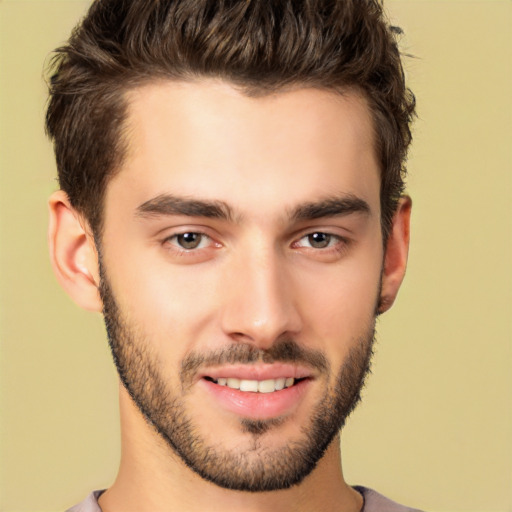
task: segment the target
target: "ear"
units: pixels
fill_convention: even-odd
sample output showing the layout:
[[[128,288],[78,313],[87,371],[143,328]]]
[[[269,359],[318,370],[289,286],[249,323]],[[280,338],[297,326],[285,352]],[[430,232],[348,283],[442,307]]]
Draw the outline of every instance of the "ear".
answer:
[[[60,284],[68,294],[78,305],[87,310],[98,312],[102,312],[102,303],[99,293],[99,274],[98,257],[93,237],[86,222],[73,208],[66,193],[60,190],[52,194],[49,200],[49,224],[48,237],[50,256],[53,269]]]
[[[404,277],[407,263],[410,235],[410,219],[412,203],[411,198],[407,196],[403,196],[399,201],[398,207],[393,218],[391,229],[388,238],[386,246],[381,286],[381,292],[378,310],[379,314],[385,312],[392,306]]]

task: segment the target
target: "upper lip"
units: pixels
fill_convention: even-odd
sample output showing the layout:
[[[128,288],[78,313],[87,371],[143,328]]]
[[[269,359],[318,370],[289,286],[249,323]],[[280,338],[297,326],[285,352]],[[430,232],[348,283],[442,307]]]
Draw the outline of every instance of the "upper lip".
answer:
[[[290,378],[298,379],[309,378],[313,376],[311,371],[308,367],[284,363],[263,364],[257,363],[251,364],[226,365],[204,369],[199,373],[199,378],[209,377],[215,380],[222,378],[236,378],[242,380],[257,380],[259,381],[282,378]]]

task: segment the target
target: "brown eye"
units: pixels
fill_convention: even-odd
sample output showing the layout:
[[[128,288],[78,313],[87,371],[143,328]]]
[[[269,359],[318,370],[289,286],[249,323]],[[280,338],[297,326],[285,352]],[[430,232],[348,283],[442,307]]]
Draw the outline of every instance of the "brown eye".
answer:
[[[181,248],[189,250],[198,248],[203,240],[204,234],[191,232],[187,233],[180,234],[175,236],[176,242]]]
[[[321,249],[328,247],[330,245],[332,237],[328,234],[320,232],[316,232],[308,235],[308,241],[311,247]]]

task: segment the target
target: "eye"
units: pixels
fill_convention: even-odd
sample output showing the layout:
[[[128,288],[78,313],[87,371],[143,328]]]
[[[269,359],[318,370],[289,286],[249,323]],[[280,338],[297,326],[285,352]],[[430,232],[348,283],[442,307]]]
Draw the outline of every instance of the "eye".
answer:
[[[315,232],[307,235],[303,237],[298,241],[297,245],[300,247],[310,247],[316,249],[325,249],[334,246],[340,242],[340,237],[330,234],[322,232]]]
[[[189,250],[200,249],[206,247],[211,243],[211,239],[203,233],[193,232],[184,232],[186,233],[177,234],[172,236],[167,239],[168,242],[180,248],[180,249]]]

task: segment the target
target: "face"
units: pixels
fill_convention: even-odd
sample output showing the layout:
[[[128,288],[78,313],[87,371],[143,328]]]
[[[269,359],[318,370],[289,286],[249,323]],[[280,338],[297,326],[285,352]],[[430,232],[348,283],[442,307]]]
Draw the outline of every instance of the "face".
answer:
[[[315,89],[300,89],[257,98],[246,97],[225,83],[207,81],[199,83],[158,83],[131,92],[127,132],[129,150],[121,171],[110,182],[106,193],[101,251],[101,291],[109,339],[123,383],[143,415],[192,470],[222,487],[256,491],[286,488],[301,481],[314,467],[356,403],[369,364],[383,263],[379,199],[379,174],[373,146],[371,121],[365,101],[353,92],[341,95]]]

